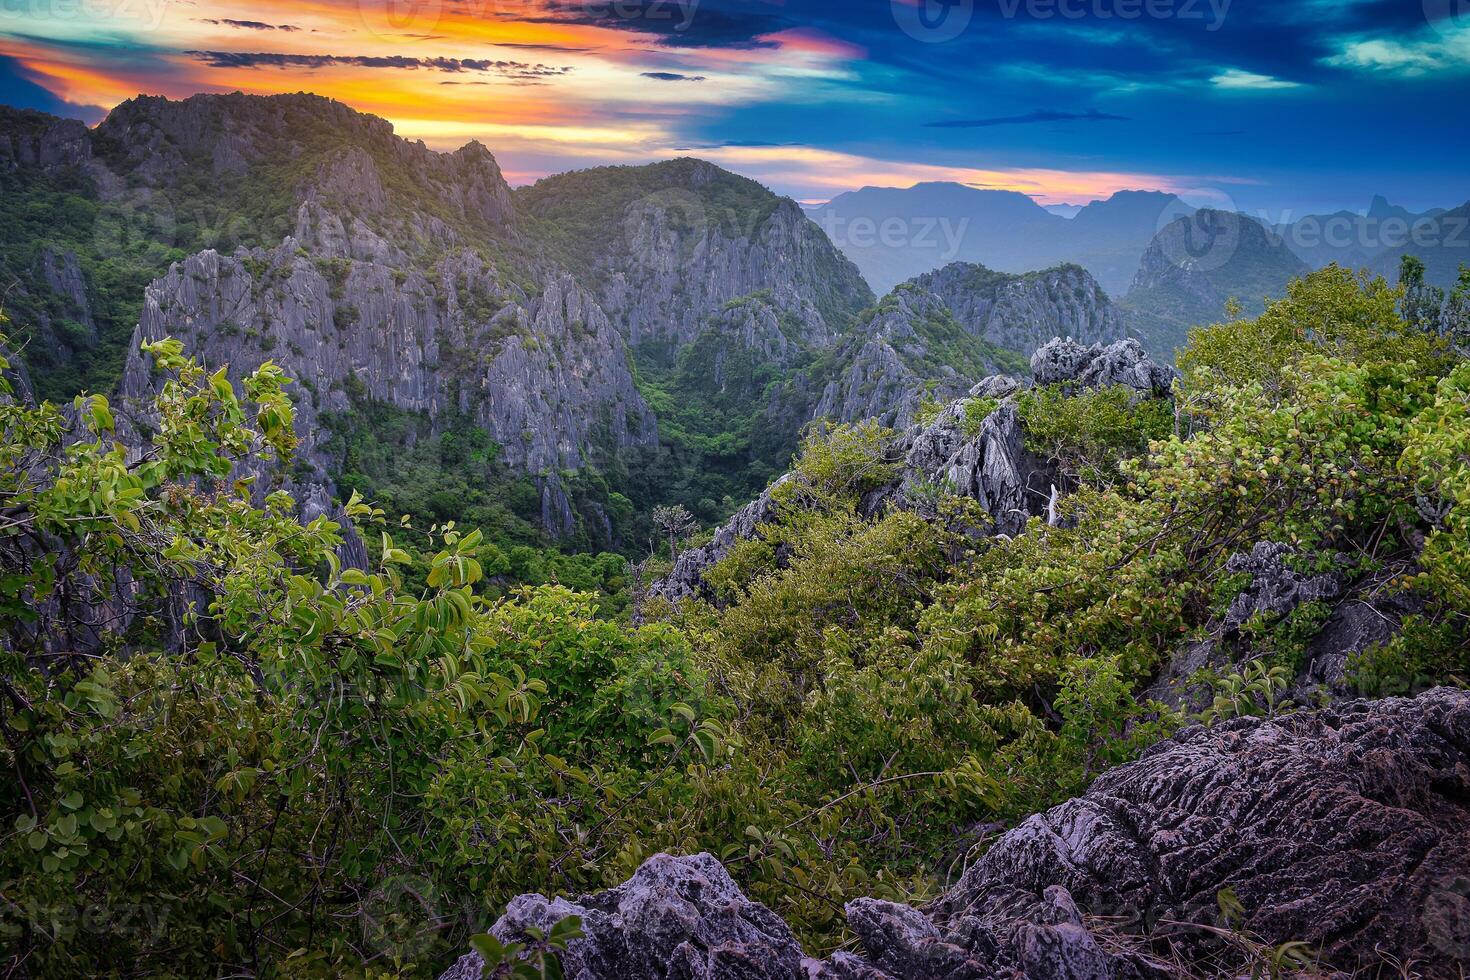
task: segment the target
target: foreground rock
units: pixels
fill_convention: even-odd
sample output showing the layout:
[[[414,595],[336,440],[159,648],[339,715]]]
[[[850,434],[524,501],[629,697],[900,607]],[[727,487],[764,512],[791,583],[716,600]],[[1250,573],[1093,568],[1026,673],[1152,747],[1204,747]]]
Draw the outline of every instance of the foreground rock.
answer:
[[[1305,940],[1334,968],[1373,976],[1389,962],[1425,980],[1462,976],[1470,964],[1470,692],[1440,688],[1413,699],[1359,701],[1271,720],[1243,719],[1187,731],[1098,779],[1085,795],[1029,819],[1000,839],[951,891],[925,910],[867,898],[848,902],[845,913],[861,949],[819,961],[804,957],[789,928],[767,907],[748,901],[715,858],[655,856],[622,886],[573,901],[530,895],[515,899],[492,930],[501,939],[519,938],[527,925],[543,929],[569,915],[581,916],[586,938],[572,942],[563,962],[572,980],[799,978],[1026,978],[1030,980],[1188,977],[1222,969],[1218,895],[1229,888],[1244,910],[1237,928],[1267,945]],[[440,980],[478,978],[482,963],[470,953]],[[1107,936],[1091,917],[1108,917]]]

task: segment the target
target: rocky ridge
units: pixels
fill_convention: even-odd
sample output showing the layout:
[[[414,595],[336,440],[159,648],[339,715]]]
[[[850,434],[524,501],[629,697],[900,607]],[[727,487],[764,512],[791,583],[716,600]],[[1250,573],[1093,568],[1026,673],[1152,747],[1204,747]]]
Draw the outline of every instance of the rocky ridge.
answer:
[[[820,959],[806,956],[787,925],[764,905],[747,900],[721,863],[709,855],[652,857],[622,886],[573,900],[528,894],[513,900],[491,930],[501,941],[523,939],[527,926],[545,930],[567,916],[579,916],[585,937],[571,942],[561,962],[571,980],[686,977],[701,980],[912,980],[1010,977],[1019,980],[1163,980],[1212,974],[1232,961],[1222,935],[1250,936],[1257,945],[1307,942],[1331,968],[1370,975],[1389,967],[1426,980],[1459,978],[1470,964],[1470,835],[1470,692],[1442,687],[1411,698],[1344,702],[1326,709],[1191,728],[1147,751],[1142,759],[1103,773],[1083,795],[1027,819],[1001,837],[940,899],[921,909],[872,898],[848,902],[844,912],[859,949]],[[441,980],[480,977],[483,962],[471,952],[442,975]],[[1233,917],[1222,919],[1222,893],[1232,897]]]

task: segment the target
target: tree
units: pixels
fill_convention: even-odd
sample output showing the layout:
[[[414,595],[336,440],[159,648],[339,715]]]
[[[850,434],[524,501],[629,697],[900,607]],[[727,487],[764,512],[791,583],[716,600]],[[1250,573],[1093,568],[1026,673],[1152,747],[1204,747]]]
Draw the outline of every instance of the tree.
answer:
[[[670,506],[662,505],[655,507],[652,513],[652,521],[655,529],[668,538],[671,560],[678,560],[678,540],[696,530],[698,525],[691,513],[681,503]]]

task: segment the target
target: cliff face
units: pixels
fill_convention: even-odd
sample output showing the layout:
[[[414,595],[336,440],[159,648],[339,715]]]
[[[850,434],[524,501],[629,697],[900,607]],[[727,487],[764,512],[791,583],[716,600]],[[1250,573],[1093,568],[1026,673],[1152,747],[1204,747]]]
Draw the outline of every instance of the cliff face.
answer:
[[[656,443],[656,425],[628,370],[621,338],[587,294],[566,275],[549,274],[530,296],[477,253],[467,250],[446,253],[430,267],[405,269],[394,264],[394,248],[378,241],[356,220],[349,231],[331,214],[305,204],[301,212],[302,240],[291,236],[273,249],[242,250],[228,257],[209,250],[191,257],[149,287],[121,389],[135,407],[145,404],[157,385],[138,343],[173,335],[208,365],[229,365],[234,376],[247,373],[270,358],[298,383],[297,422],[301,456],[316,481],[327,482],[334,463],[320,451],[326,432],[323,413],[352,411],[353,397],[373,399],[435,418],[449,412],[468,416],[501,444],[507,461],[554,482],[558,470],[580,468],[626,447]],[[550,531],[571,518],[562,500],[551,511]]]
[[[1120,313],[1091,274],[1078,265],[1064,265],[1021,275],[1002,273],[969,263],[954,263],[919,277],[913,283],[941,298],[964,329],[990,342],[1029,355],[1053,337],[1069,337],[1085,344],[1107,343],[1124,338],[1126,331]]]
[[[777,197],[756,183],[699,160],[681,159],[644,167],[601,168],[548,178],[516,193],[517,206],[528,216],[528,230],[556,257],[578,270],[631,345],[681,346],[693,342],[706,327],[706,319],[730,302],[759,292],[791,321],[791,341],[811,348],[829,343],[850,316],[873,301],[857,270],[791,200]]]
[[[90,132],[81,121],[55,117],[45,113],[0,106],[0,169],[13,171],[24,168],[48,169],[83,166],[92,159]]]

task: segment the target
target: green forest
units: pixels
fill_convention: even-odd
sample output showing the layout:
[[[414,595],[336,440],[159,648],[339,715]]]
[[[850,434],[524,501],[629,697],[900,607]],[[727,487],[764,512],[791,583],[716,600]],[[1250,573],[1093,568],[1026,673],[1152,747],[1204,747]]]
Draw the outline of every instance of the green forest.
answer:
[[[1028,447],[1067,477],[1059,518],[998,537],[980,505],[942,485],[924,488],[926,505],[862,513],[864,494],[894,476],[896,434],[870,423],[811,430],[776,495],[776,516],[706,575],[713,595],[670,606],[643,588],[689,540],[653,538],[654,561],[548,552],[533,525],[534,490],[473,426],[442,424],[400,451],[416,417],[377,406],[332,430],[350,527],[300,516],[296,500],[248,472],[287,472],[294,448],[292,381],[269,361],[238,384],[168,339],[144,348],[161,381],[151,444],[129,454],[107,397],[87,392],[63,403],[0,397],[0,620],[10,625],[0,649],[0,948],[37,975],[434,976],[520,892],[573,893],[619,883],[656,851],[716,854],[751,898],[768,904],[820,955],[849,942],[841,905],[861,895],[919,903],[940,893],[999,827],[1081,792],[1096,775],[1183,727],[1278,711],[1324,610],[1314,605],[1242,628],[1252,655],[1240,672],[1190,678],[1207,693],[1203,712],[1172,710],[1145,692],[1180,647],[1203,636],[1248,583],[1225,563],[1258,541],[1286,542],[1300,572],[1329,571],[1406,600],[1414,610],[1394,639],[1351,658],[1351,687],[1373,697],[1470,679],[1470,371],[1411,266],[1401,285],[1331,266],[1300,279],[1260,314],[1192,331],[1170,399],[1138,398],[1123,389],[1038,388],[1016,396]],[[737,475],[690,487],[708,521],[778,474],[743,462]],[[674,440],[720,457],[719,432],[746,447],[759,427],[733,416],[714,433],[674,411]],[[646,385],[672,399],[680,371],[700,371],[698,346]],[[371,568],[343,567],[337,549],[349,532],[368,542]],[[592,489],[628,511],[649,501],[632,482]],[[976,427],[999,403],[975,399],[964,411]]]

